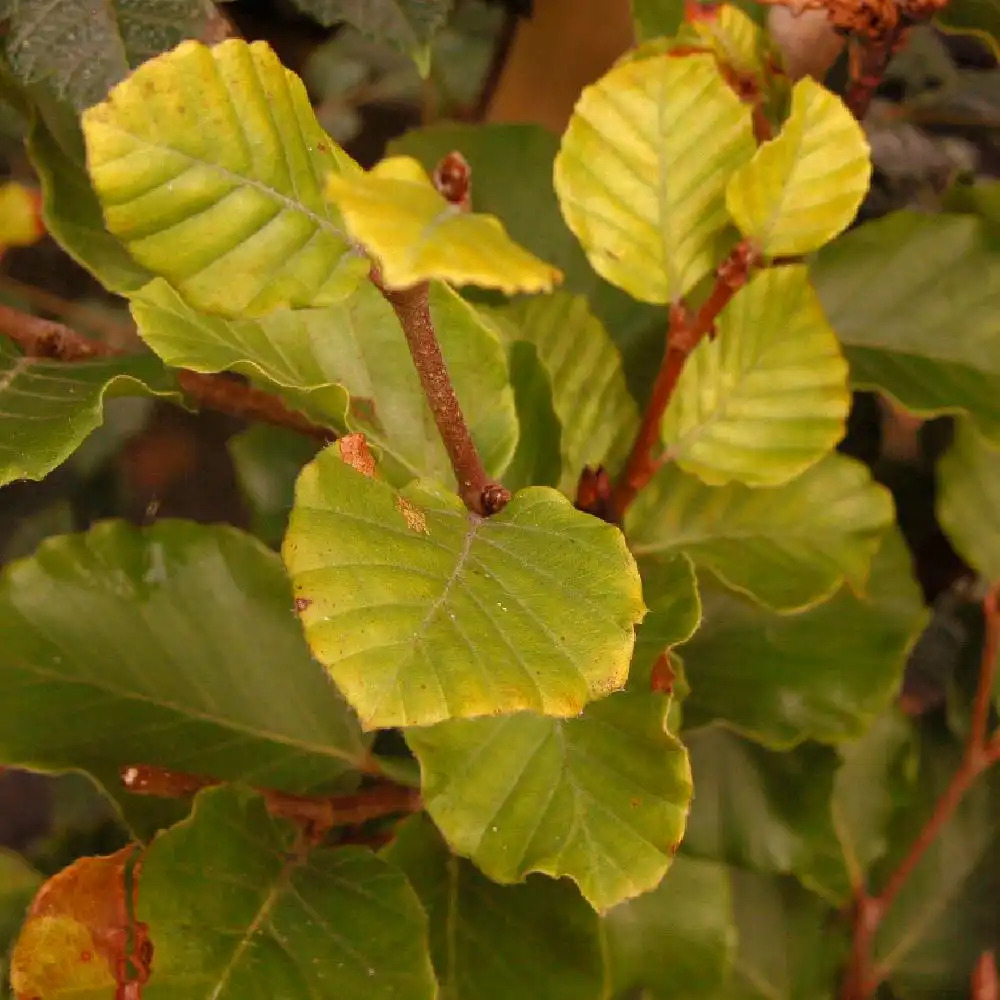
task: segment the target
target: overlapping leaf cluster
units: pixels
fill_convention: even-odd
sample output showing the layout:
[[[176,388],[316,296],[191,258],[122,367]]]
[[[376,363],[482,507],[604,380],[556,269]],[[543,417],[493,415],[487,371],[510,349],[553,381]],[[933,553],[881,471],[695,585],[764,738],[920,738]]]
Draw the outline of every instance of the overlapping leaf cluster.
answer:
[[[334,443],[304,465],[258,427],[232,449],[282,558],[239,531],[169,521],[138,530],[116,522],[52,541],[6,571],[0,590],[0,761],[46,769],[83,768],[104,784],[145,846],[114,919],[86,912],[71,886],[31,913],[12,965],[19,996],[115,995],[121,937],[147,933],[155,951],[143,997],[594,997],[829,997],[845,952],[847,928],[835,918],[859,878],[891,861],[890,831],[907,823],[935,778],[913,764],[927,754],[890,706],[925,613],[887,492],[862,464],[838,453],[853,386],[877,386],[916,412],[967,415],[941,471],[941,519],[968,559],[1000,578],[1000,555],[981,542],[1000,484],[988,357],[998,344],[987,282],[966,291],[982,344],[933,342],[939,300],[916,301],[907,271],[926,240],[941,272],[970,247],[996,267],[990,223],[967,215],[892,218],[828,243],[851,224],[870,179],[865,136],[836,96],[808,80],[788,90],[750,19],[730,7],[636,51],[583,94],[560,145],[527,127],[461,127],[420,131],[365,173],[318,126],[301,83],[263,43],[182,44],[145,64],[76,120],[38,97],[29,135],[49,230],[111,289],[126,295],[149,356],[71,365],[28,359],[0,343],[0,426],[24,433],[0,457],[4,480],[42,477],[66,457],[97,420],[102,396],[122,390],[174,394],[173,368],[239,373],[337,434],[363,433],[376,463]],[[202,791],[186,819],[120,791],[114,771],[129,761],[308,796],[349,792],[374,772],[419,782],[426,814],[406,820],[381,854],[338,844],[317,849],[239,786]],[[640,421],[635,364],[651,320],[661,348],[668,308],[695,311],[709,297],[717,268],[737,246],[748,248],[754,271],[692,353],[661,421],[661,468],[627,511],[622,529],[574,509],[575,489],[586,466],[620,476]],[[451,380],[487,471],[515,492],[505,510],[487,519],[467,511],[384,289],[423,283]],[[946,949],[941,918],[885,928],[879,956],[904,987],[922,941]],[[474,213],[461,214],[437,192],[426,171],[455,147],[472,163]],[[409,3],[380,4],[398,44],[422,50],[430,29]],[[400,730],[418,770],[384,754],[377,731]],[[299,2],[320,16],[365,21],[358,4]],[[981,835],[963,879],[986,864],[996,827]],[[863,291],[873,281],[898,293],[879,316]],[[468,286],[533,295],[485,305]],[[736,95],[733,74],[757,80],[756,104]],[[48,395],[72,371],[72,396]]]

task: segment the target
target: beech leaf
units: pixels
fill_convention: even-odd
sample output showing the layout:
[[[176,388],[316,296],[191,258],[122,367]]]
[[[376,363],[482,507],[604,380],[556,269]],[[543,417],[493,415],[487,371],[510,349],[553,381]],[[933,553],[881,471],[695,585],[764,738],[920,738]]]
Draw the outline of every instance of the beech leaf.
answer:
[[[456,496],[431,483],[419,481],[399,491],[350,467],[333,445],[301,473],[283,551],[309,644],[368,728],[433,724],[444,719],[532,710],[555,716],[576,716],[587,702],[624,685],[634,640],[634,628],[645,612],[637,569],[618,529],[574,509],[566,498],[552,489],[537,486],[518,492],[500,513],[485,519],[467,511]]]
[[[873,480],[865,465],[835,453],[786,485],[770,489],[751,489],[738,483],[713,488],[669,465],[662,469],[636,499],[625,522],[632,551],[642,560],[683,551],[699,566],[710,570],[725,584],[781,612],[802,609],[830,597],[845,580],[856,593],[865,591],[871,561],[894,517],[890,492]]]
[[[564,136],[555,163],[555,186],[566,222],[582,244],[596,272],[642,301],[664,303],[678,300],[717,264],[728,219],[723,196],[731,173],[754,154],[750,108],[742,104],[723,79],[711,54],[624,62],[582,92]]]
[[[702,587],[703,625],[683,647],[685,670],[692,689],[683,706],[688,727],[719,721],[774,749],[787,748],[808,739],[831,744],[859,737],[885,709],[898,690],[905,661],[926,620],[922,596],[912,576],[909,553],[897,531],[889,534],[874,558],[866,596],[862,598],[843,588],[828,601],[796,614],[781,615],[715,588]]]
[[[410,729],[406,739],[421,764],[423,800],[429,813],[454,851],[472,860],[492,880],[503,883],[519,882],[532,871],[574,880],[589,903],[600,911],[655,887],[666,872],[682,836],[691,794],[690,772],[684,747],[665,728],[669,699],[659,694],[625,691],[589,705],[577,719],[560,720],[525,712],[494,719],[450,720],[431,727]]]
[[[63,362],[25,356],[7,339],[0,335],[0,486],[19,479],[40,480],[69,457],[102,421],[104,399],[124,395],[152,395],[181,399],[175,381],[158,360],[150,356],[117,357],[82,361]]]
[[[923,416],[966,413],[995,444],[1000,444],[1000,394],[995,390],[1000,373],[1000,259],[989,226],[974,216],[897,211],[882,219],[861,226],[824,248],[812,264],[812,276],[825,310],[846,352],[854,386],[886,392],[910,411]]]
[[[470,284],[499,289],[507,294],[546,291],[561,280],[561,273],[512,241],[500,221],[493,216],[464,212],[450,203],[437,191],[421,165],[411,157],[392,157],[379,162],[369,173],[331,174],[327,182],[327,194],[340,210],[353,237],[378,259],[382,283],[391,288],[404,288],[425,280],[440,279],[460,285]]]
[[[962,557],[991,581],[1000,581],[1000,534],[997,530],[998,512],[1000,508],[1000,445],[995,445],[978,433],[970,421],[960,419],[957,423],[954,441],[937,466],[938,489],[937,512],[941,525]]]
[[[539,1000],[602,1000],[604,996],[598,917],[571,884],[533,875],[522,885],[499,885],[484,876],[470,863],[451,854],[428,818],[418,815],[400,825],[392,842],[382,856],[404,871],[421,900],[430,921],[431,950],[442,996],[454,1000],[506,1000],[521,996]]]
[[[279,997],[307,997],[330,1000],[364,996],[376,1000],[433,1000],[437,995],[428,949],[426,916],[403,874],[360,846],[307,850],[302,847],[301,831],[269,815],[263,799],[237,788],[225,787],[200,793],[190,818],[159,834],[145,853],[138,891],[137,917],[146,924],[155,949],[151,978],[142,995],[150,1000],[268,1000]]]
[[[346,302],[321,309],[281,310],[256,318],[230,319],[193,310],[162,278],[149,284],[132,298],[132,313],[142,338],[169,365],[206,372],[237,371],[277,393],[316,422],[342,432],[362,431],[381,454],[385,475],[399,484],[423,475],[449,484],[455,480],[397,319],[384,297],[367,281]],[[452,382],[474,441],[489,473],[498,476],[508,464],[518,439],[518,425],[503,346],[491,322],[444,284],[433,283],[429,295],[431,313]]]
[[[104,522],[85,534],[49,538],[32,557],[9,565],[0,581],[0,704],[0,762],[55,769],[84,768],[116,789],[121,765],[141,763],[303,792],[351,786],[367,751],[356,722],[310,656],[293,616],[291,595],[277,556],[235,529],[168,520],[140,530],[119,522]]]
[[[85,111],[83,125],[90,176],[102,204],[107,226],[140,264],[166,279],[195,307],[227,315],[260,314],[281,306],[301,307],[328,304],[349,295],[368,272],[368,263],[350,246],[340,218],[323,196],[322,185],[326,174],[361,174],[355,163],[319,128],[300,79],[283,67],[267,44],[231,39],[211,48],[189,41],[145,64],[113,90],[107,100]]]
[[[639,426],[639,412],[625,382],[620,354],[601,322],[591,313],[584,297],[558,293],[516,301],[492,312],[508,341],[531,344],[548,376],[553,408],[560,424],[561,471],[556,485],[565,493],[574,498],[583,468],[603,466],[611,476],[618,474]]]
[[[846,362],[809,281],[805,266],[789,266],[761,271],[740,290],[719,317],[716,338],[703,340],[688,359],[663,418],[662,431],[667,457],[713,486],[736,480],[752,486],[778,485],[796,477],[829,452],[842,437],[850,404]]]
[[[852,222],[868,188],[871,172],[869,149],[863,129],[840,99],[808,76],[794,84],[791,111],[776,139],[763,143],[752,159],[733,174],[725,194],[728,211],[745,237],[766,257],[798,255],[811,252],[834,238]]]

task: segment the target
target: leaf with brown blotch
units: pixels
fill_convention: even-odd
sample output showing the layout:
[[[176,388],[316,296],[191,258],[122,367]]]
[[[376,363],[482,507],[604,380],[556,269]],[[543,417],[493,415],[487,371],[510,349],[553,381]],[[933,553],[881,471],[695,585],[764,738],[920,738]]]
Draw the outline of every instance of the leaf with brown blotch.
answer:
[[[76,1000],[136,1000],[149,973],[151,949],[144,924],[136,923],[126,890],[130,876],[134,884],[139,869],[138,847],[131,845],[107,857],[83,857],[47,881],[33,900],[11,957],[11,980],[16,1000],[57,1000],[71,996]]]

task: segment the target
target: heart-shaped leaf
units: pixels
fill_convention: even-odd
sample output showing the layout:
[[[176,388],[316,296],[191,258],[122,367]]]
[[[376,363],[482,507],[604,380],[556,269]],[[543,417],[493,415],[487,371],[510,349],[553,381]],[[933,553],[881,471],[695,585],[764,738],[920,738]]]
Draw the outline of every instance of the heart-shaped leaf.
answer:
[[[712,55],[650,59],[620,64],[582,93],[564,136],[555,164],[555,186],[566,222],[577,236],[597,272],[638,299],[651,302],[672,302],[684,295],[719,262],[722,235],[728,224],[724,201],[725,187],[732,172],[754,153],[750,108],[742,104],[721,76]]]
[[[815,250],[844,230],[853,220],[869,186],[871,167],[868,144],[862,127],[840,99],[808,76],[796,83],[792,91],[792,108],[777,138],[763,144],[750,161],[733,174],[726,191],[726,206],[734,221],[746,238],[766,257],[799,255]]]
[[[486,878],[470,863],[453,857],[427,817],[411,818],[396,829],[395,839],[382,855],[404,872],[423,903],[430,921],[432,956],[443,996],[455,1000],[504,1000],[521,996],[539,1000],[599,1000],[605,996],[598,917],[571,884],[531,875],[523,885],[500,886]]]
[[[180,395],[172,375],[153,356],[117,357],[83,361],[63,362],[29,357],[22,354],[6,338],[0,337],[0,486],[19,479],[40,480],[69,457],[102,421],[103,401],[107,398],[124,395],[155,395],[179,399]]]
[[[301,474],[283,551],[309,644],[360,716],[365,728],[432,724],[450,718],[533,710],[556,716],[576,716],[587,702],[624,685],[634,640],[634,627],[644,614],[638,571],[618,529],[576,510],[562,494],[543,486],[523,490],[498,514],[485,519],[466,511],[456,496],[424,481],[398,491],[348,465],[335,445],[321,453]]]
[[[377,1000],[432,1000],[437,994],[428,948],[426,915],[403,874],[365,849],[352,847],[306,851],[299,830],[270,816],[262,799],[232,786],[200,793],[191,817],[157,836],[145,854],[138,882],[137,918],[146,924],[154,948],[151,979],[142,992],[152,1000],[268,1000],[279,997],[307,997],[323,1000],[365,996]]]
[[[627,513],[626,530],[632,551],[642,559],[681,551],[728,585],[781,612],[801,609],[827,598],[846,580],[854,591],[864,591],[870,563],[894,517],[891,494],[873,480],[865,465],[835,453],[782,487],[755,490],[739,484],[713,488],[669,465],[660,470]]]
[[[423,800],[429,813],[455,852],[471,858],[486,875],[501,883],[521,881],[530,871],[572,878],[593,907],[602,910],[655,887],[665,873],[682,836],[691,794],[690,772],[684,747],[666,730],[667,697],[643,692],[622,692],[588,706],[578,719],[561,720],[524,712],[495,719],[449,720],[433,727],[409,729],[406,738],[421,764]]]
[[[358,174],[358,168],[319,127],[300,79],[283,67],[268,45],[232,39],[210,48],[192,41],[146,63],[113,90],[107,100],[85,111],[83,124],[90,175],[104,209],[107,227],[142,265],[166,279],[195,307],[226,315],[259,314],[284,305],[300,307],[332,303],[348,295],[368,272],[368,262],[350,247],[340,217],[324,197],[322,187],[326,174]]]
[[[378,259],[382,282],[389,288],[404,288],[425,280],[440,279],[461,285],[470,284],[499,289],[507,293],[548,291],[562,278],[560,273],[512,241],[496,217],[464,212],[450,203],[437,191],[421,165],[410,157],[393,157],[382,161],[366,174],[333,174],[328,178],[327,193],[340,210],[353,237],[361,243]]]
[[[735,480],[754,486],[779,485],[800,474],[829,452],[842,437],[850,402],[847,365],[811,285],[805,266],[790,266],[760,271],[733,299],[719,317],[717,337],[701,342],[686,363],[661,424],[667,457],[710,484],[719,485]]]

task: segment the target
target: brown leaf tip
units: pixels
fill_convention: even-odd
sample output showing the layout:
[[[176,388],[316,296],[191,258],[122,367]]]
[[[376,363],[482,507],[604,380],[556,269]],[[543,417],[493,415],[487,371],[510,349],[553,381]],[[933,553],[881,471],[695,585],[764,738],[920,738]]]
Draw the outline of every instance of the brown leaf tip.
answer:
[[[435,168],[433,175],[433,181],[437,190],[449,203],[467,211],[471,208],[471,169],[469,164],[461,153],[454,151],[442,158]]]
[[[376,468],[374,459],[368,447],[366,439],[363,434],[358,433],[345,436],[339,439],[337,443],[342,458],[345,463],[357,471],[370,478],[374,478]]]

